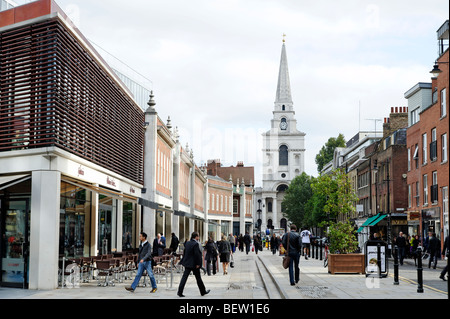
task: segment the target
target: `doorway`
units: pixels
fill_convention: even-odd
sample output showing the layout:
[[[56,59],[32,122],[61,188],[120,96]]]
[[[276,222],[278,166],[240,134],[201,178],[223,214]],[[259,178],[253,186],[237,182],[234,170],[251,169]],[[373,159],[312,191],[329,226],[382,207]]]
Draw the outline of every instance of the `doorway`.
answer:
[[[30,201],[28,198],[22,199],[18,198],[12,199],[5,199],[0,198],[0,227],[2,239],[0,250],[0,254],[1,258],[0,263],[1,269],[0,286],[28,289],[29,279],[29,262],[30,206]]]

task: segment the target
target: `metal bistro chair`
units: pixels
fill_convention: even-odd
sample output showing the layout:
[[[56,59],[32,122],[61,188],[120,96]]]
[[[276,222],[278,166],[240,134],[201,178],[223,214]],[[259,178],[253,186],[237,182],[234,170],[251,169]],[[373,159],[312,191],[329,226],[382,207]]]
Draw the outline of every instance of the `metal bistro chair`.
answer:
[[[111,261],[109,260],[97,260],[96,262],[97,276],[96,275],[97,279],[98,286],[102,286],[103,285],[105,287],[109,285],[114,286],[115,286],[114,279],[113,277],[114,273],[113,266],[111,266]],[[104,279],[103,284],[100,280],[100,277],[104,277]]]

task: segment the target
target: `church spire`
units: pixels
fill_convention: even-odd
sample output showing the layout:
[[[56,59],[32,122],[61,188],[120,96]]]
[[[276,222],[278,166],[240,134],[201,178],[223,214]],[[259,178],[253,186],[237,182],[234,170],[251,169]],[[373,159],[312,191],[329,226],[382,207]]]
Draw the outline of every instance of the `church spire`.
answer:
[[[277,108],[282,106],[280,105],[285,105],[287,111],[288,107],[286,106],[292,107],[293,102],[292,100],[290,82],[287,57],[285,42],[285,35],[283,35],[283,41],[281,58],[277,90],[275,104]]]

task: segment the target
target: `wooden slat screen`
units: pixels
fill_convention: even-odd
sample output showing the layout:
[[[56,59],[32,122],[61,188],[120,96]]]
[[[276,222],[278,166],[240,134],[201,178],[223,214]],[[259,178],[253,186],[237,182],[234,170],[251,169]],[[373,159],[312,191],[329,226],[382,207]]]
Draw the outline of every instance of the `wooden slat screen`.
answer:
[[[56,146],[97,164],[141,184],[143,179],[144,113],[122,90],[115,81],[75,39],[58,19],[26,26],[0,33],[0,152],[5,151]]]

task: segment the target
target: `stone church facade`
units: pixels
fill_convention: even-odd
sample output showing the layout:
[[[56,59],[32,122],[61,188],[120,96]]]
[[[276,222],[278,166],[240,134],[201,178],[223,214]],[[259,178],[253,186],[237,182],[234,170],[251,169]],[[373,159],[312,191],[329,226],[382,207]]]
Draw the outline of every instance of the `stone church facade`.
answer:
[[[286,48],[285,42],[283,41],[281,58],[277,89],[270,129],[263,134],[263,147],[262,152],[263,166],[262,187],[256,188],[255,205],[256,214],[254,215],[256,227],[259,231],[266,232],[267,229],[287,229],[289,221],[284,217],[282,203],[286,189],[288,188],[292,179],[304,172],[305,162],[305,134],[297,129],[297,124],[291,90]]]

